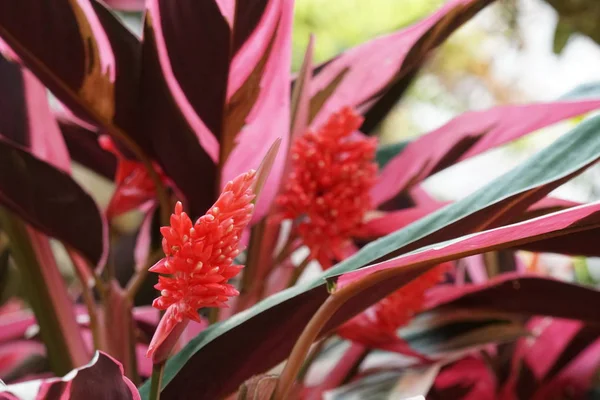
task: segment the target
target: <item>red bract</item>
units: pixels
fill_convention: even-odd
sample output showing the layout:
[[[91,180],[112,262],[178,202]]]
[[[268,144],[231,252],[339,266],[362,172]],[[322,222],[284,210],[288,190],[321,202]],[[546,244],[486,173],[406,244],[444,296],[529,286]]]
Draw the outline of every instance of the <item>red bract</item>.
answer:
[[[370,347],[380,348],[405,353],[412,353],[405,342],[398,338],[397,330],[408,323],[413,316],[422,310],[424,304],[426,291],[437,284],[442,278],[445,272],[451,267],[451,263],[444,263],[432,269],[380,301],[373,306],[348,321],[338,329],[338,335]]]
[[[105,135],[99,136],[99,144],[103,149],[112,153],[116,156],[118,163],[115,179],[116,189],[107,208],[106,213],[108,218],[114,217],[136,208],[149,201],[153,201],[156,197],[155,186],[143,164],[138,161],[129,159],[124,156],[115,145],[111,138]],[[168,179],[157,164],[152,164],[164,183],[168,183]]]
[[[232,264],[235,258],[240,252],[240,240],[242,232],[251,220],[254,198],[253,185],[256,179],[256,172],[252,170],[227,183],[222,193],[211,209],[193,224],[180,202],[175,205],[175,212],[171,217],[171,226],[160,228],[164,238],[162,244],[166,257],[150,268],[151,272],[168,275],[159,277],[159,283],[154,287],[161,291],[161,296],[154,300],[153,306],[161,310],[167,310],[160,323],[149,347],[148,356],[153,356],[157,346],[167,339],[176,326],[189,320],[201,322],[197,310],[204,307],[225,307],[228,299],[239,294],[235,287],[227,282],[241,271],[242,266]]]
[[[352,236],[357,233],[362,225],[364,215],[371,207],[370,189],[374,185],[378,167],[374,161],[377,140],[364,137],[355,131],[360,127],[363,119],[350,108],[346,107],[332,115],[328,121],[316,131],[309,130],[292,144],[291,153],[293,169],[286,181],[283,192],[276,201],[280,209],[280,218],[299,219],[298,231],[303,241],[310,249],[312,258],[318,260],[325,269],[331,266],[333,260],[343,258],[344,250]]]

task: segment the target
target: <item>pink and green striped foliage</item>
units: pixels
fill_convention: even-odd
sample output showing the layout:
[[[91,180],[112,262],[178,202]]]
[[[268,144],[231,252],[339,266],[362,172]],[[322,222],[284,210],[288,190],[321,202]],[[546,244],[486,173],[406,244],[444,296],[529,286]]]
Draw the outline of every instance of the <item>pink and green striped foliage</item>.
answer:
[[[590,118],[521,165],[458,202],[439,202],[422,188],[423,181],[442,170],[555,123],[600,109],[599,86],[586,86],[554,102],[503,106],[464,114],[411,142],[375,150],[377,127],[403,95],[435,47],[493,0],[450,0],[430,16],[413,25],[352,48],[315,67],[312,58],[316,37],[310,40],[300,71],[291,74],[293,0],[6,0],[0,2],[0,255],[0,275],[18,269],[29,310],[0,311],[0,374],[9,381],[0,398],[15,398],[26,387],[35,389],[31,398],[79,398],[93,392],[113,398],[148,398],[152,364],[144,355],[159,323],[159,314],[146,307],[153,282],[145,273],[162,256],[159,231],[178,200],[177,215],[191,218],[181,246],[194,234],[196,217],[219,215],[218,196],[238,176],[258,168],[259,201],[247,198],[247,220],[225,248],[225,221],[210,247],[215,260],[225,252],[232,271],[226,297],[215,299],[203,276],[195,289],[212,301],[196,302],[185,314],[202,323],[183,324],[169,343],[177,353],[166,365],[162,397],[211,399],[227,397],[255,375],[264,374],[289,356],[295,342],[319,309],[338,293],[352,293],[315,334],[317,338],[339,335],[352,343],[349,351],[320,385],[296,385],[295,396],[317,397],[345,383],[371,352],[384,351],[411,356],[416,367],[434,363],[440,372],[430,394],[443,396],[460,386],[460,399],[494,394],[503,398],[545,398],[568,390],[587,391],[599,352],[594,336],[600,315],[590,305],[599,301],[597,290],[524,272],[522,250],[599,257],[600,205],[569,202],[550,196],[554,190],[597,163],[600,156],[600,117]],[[74,162],[114,182],[116,190],[104,211],[71,174]],[[76,283],[68,285],[63,279],[49,239],[60,241],[72,261]],[[312,277],[302,274],[311,257],[299,264],[292,260],[302,246],[328,257],[315,257],[323,271]],[[138,38],[112,11],[143,11],[143,36]],[[353,218],[335,219],[341,196],[324,193],[331,188],[361,200],[359,208],[343,203]],[[262,391],[256,377],[240,389],[240,398],[269,398],[276,385]],[[486,357],[506,355],[507,342],[515,345],[502,373],[483,368]],[[353,124],[338,140],[326,140],[340,110]],[[123,231],[118,216],[132,210],[144,214],[134,233]],[[315,251],[315,246],[326,246],[313,229],[327,227],[336,251]],[[169,285],[159,286],[165,299],[180,295]],[[15,381],[39,373],[44,380],[14,385]],[[231,307],[216,313],[202,306],[214,304]],[[295,212],[283,213],[281,207],[285,196]],[[152,270],[164,274],[173,272],[159,263]],[[329,218],[310,224],[325,208]],[[322,163],[322,174],[310,166],[311,159]],[[365,159],[355,163],[359,150],[367,149]],[[50,360],[45,369],[30,360]],[[352,229],[337,229],[352,219]],[[526,336],[538,332],[533,344]],[[298,226],[311,226],[298,235]]]

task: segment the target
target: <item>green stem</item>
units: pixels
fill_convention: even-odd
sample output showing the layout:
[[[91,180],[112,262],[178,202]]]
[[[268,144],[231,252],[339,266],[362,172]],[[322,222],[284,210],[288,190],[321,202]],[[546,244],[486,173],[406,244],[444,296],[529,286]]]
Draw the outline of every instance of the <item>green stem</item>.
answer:
[[[51,369],[56,375],[60,376],[89,361],[89,356],[82,339],[73,309],[73,303],[68,294],[67,288],[54,259],[48,238],[42,234],[29,227],[21,220],[4,207],[0,207],[0,224],[10,240],[11,253],[23,277],[22,282],[28,297],[30,307],[33,311],[40,329],[40,335],[46,347]]]
[[[160,395],[161,389],[164,370],[165,363],[164,361],[153,365],[151,380],[151,385],[150,389],[149,400],[160,400]]]
[[[126,288],[128,298],[133,302],[136,295],[142,286],[149,273],[149,269],[164,256],[162,248],[160,248],[155,250],[149,255],[145,265],[135,273],[133,277],[129,281]]]

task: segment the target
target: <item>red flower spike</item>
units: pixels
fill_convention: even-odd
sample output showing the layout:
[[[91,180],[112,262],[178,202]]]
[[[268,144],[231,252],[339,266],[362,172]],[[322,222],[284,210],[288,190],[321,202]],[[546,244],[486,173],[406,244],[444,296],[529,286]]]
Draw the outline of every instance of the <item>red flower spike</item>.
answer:
[[[115,179],[116,189],[107,208],[106,213],[108,218],[114,217],[139,207],[146,202],[151,201],[155,199],[155,186],[143,164],[138,161],[127,159],[119,150],[109,136],[105,135],[101,135],[98,139],[100,145],[103,149],[112,153],[116,156],[118,163]],[[169,184],[168,179],[157,164],[152,164],[164,183]]]
[[[253,170],[237,177],[226,185],[223,192],[208,212],[194,223],[184,211],[182,204],[178,202],[170,220],[170,226],[160,228],[163,235],[162,244],[166,257],[150,268],[151,272],[160,273],[159,281],[155,288],[161,292],[161,296],[154,300],[153,307],[166,311],[152,340],[147,353],[156,363],[167,357],[180,332],[180,326],[189,320],[200,321],[197,310],[206,307],[227,307],[226,303],[229,298],[239,294],[235,287],[226,282],[239,273],[243,266],[231,264],[240,252],[240,240],[242,232],[251,220],[254,195],[253,189],[257,174]]]
[[[404,341],[397,336],[398,329],[407,324],[423,307],[427,290],[436,285],[442,279],[444,274],[452,267],[452,263],[445,263],[437,266],[402,287],[363,312],[348,321],[337,329],[338,335],[369,347],[415,355]]]
[[[364,214],[372,208],[369,192],[375,182],[378,167],[375,162],[376,140],[355,134],[363,119],[347,106],[332,116],[318,131],[309,131],[295,140],[291,148],[292,170],[276,203],[279,208],[279,217],[283,219],[300,219],[298,230],[304,244],[311,250],[311,258],[319,261],[324,269],[330,267],[333,260],[342,258],[351,237],[358,233],[363,223]]]

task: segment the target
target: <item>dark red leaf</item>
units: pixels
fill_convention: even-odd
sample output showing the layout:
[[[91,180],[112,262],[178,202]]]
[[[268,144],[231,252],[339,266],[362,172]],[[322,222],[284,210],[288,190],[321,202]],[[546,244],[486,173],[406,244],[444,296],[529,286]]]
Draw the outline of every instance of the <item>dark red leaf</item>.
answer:
[[[117,72],[115,77],[114,90],[115,113],[113,122],[143,147],[146,134],[139,130],[139,89],[142,46],[139,39],[132,33],[98,0],[89,0],[107,37],[114,55],[114,67]]]
[[[50,109],[48,102],[46,90],[33,74],[16,63],[10,62],[0,55],[0,92],[3,96],[0,100],[0,134],[11,141],[28,149],[38,157],[67,172],[70,172],[70,158],[64,141],[55,118]]]
[[[57,120],[71,157],[75,161],[104,177],[112,180],[115,176],[117,165],[117,161],[114,155],[100,147],[98,143],[98,132],[96,128],[76,120],[65,115],[58,115]]]
[[[269,0],[230,0],[231,2],[235,2],[235,13],[233,43],[233,54],[237,53],[248,39],[252,33],[256,28],[263,17],[268,4],[269,4]]]
[[[600,320],[600,311],[592,307],[582,306],[600,296],[600,292],[593,289],[548,278],[531,275],[523,275],[516,273],[507,273],[491,279],[483,284],[467,285],[460,287],[439,288],[431,294],[430,303],[428,308],[447,307],[463,309],[496,311],[524,315],[550,315],[556,317],[574,319],[596,323]],[[580,304],[579,308],[573,305]]]
[[[316,285],[312,288],[292,298],[286,297],[266,310],[239,324],[232,323],[226,332],[203,343],[202,351],[191,357],[177,375],[168,377],[169,383],[163,391],[164,396],[173,396],[202,386],[201,398],[213,399],[233,391],[238,383],[261,371],[266,371],[284,359],[289,353],[295,340],[319,307],[328,296],[326,285]],[[321,333],[329,332],[343,322],[424,272],[431,266],[441,262],[495,249],[510,247],[516,243],[536,240],[545,235],[560,235],[576,230],[590,229],[600,224],[600,203],[571,209],[543,217],[543,221],[529,221],[467,236],[449,243],[442,244],[377,265],[361,269],[345,275],[338,279],[338,287],[376,272],[381,278],[375,286],[359,293],[337,311]],[[589,289],[584,289],[565,283],[551,281],[552,285],[556,284],[569,293],[583,291],[576,297],[559,296],[565,305],[570,299],[569,308],[576,308],[575,304],[591,304],[600,300],[600,293]],[[580,317],[600,319],[600,312],[588,309],[574,315]],[[213,372],[210,379],[201,379],[194,371],[209,369]],[[226,385],[220,379],[218,385],[211,383],[217,381],[214,376],[227,376]],[[279,340],[264,340],[268,337],[279,337]],[[236,360],[235,369],[230,365],[232,359]],[[382,269],[391,269],[386,274],[382,273]]]
[[[218,141],[221,133],[229,69],[230,53],[230,28],[215,1],[177,0],[150,0],[147,5],[152,19],[155,38],[159,53],[164,52],[165,59],[161,61],[166,79],[176,101],[180,106],[188,101],[193,110],[182,109],[189,123],[195,117],[199,126],[191,125],[202,140],[204,136],[214,135],[210,146],[203,145],[207,152],[213,156],[214,147]],[[187,115],[189,111],[196,115]]]
[[[106,238],[107,233],[105,223],[94,201],[70,176],[47,163],[37,158],[25,150],[0,138],[0,202],[36,228],[48,235],[56,238],[73,247],[94,263],[100,262],[105,254]]]
[[[204,149],[182,112],[188,115],[195,115],[193,110],[180,109],[181,105],[176,102],[171,86],[173,77],[165,74],[165,69],[170,68],[161,32],[157,32],[161,22],[154,20],[153,12],[146,14],[146,22],[144,30],[143,65],[141,80],[140,105],[143,118],[141,122],[142,127],[158,160],[168,176],[172,179],[187,198],[190,205],[191,215],[202,215],[212,204],[215,198],[215,192],[206,188],[216,187],[216,167],[214,162]]]
[[[123,369],[120,363],[111,357],[98,351],[90,363],[73,371],[63,378],[54,378],[43,380],[31,381],[17,385],[10,385],[4,388],[8,393],[12,393],[20,398],[54,400],[76,400],[80,399],[97,400],[109,399],[114,400],[140,400],[140,395],[131,381],[123,375]],[[12,397],[3,397],[9,399]]]
[[[1,2],[0,7],[0,36],[7,44],[45,85],[49,87],[58,98],[77,114],[109,128],[116,121],[123,122],[115,114],[123,114],[123,118],[132,121],[128,111],[136,108],[137,100],[130,95],[117,99],[117,95],[128,93],[128,87],[137,83],[131,73],[138,70],[134,62],[136,52],[122,44],[129,39],[123,36],[125,30],[114,16],[108,13],[94,0],[83,0],[71,1],[67,0],[49,1],[24,0],[17,2]],[[126,124],[120,128],[130,128],[130,124]],[[116,87],[122,84],[127,85],[122,89]],[[127,68],[124,63],[131,64]]]

